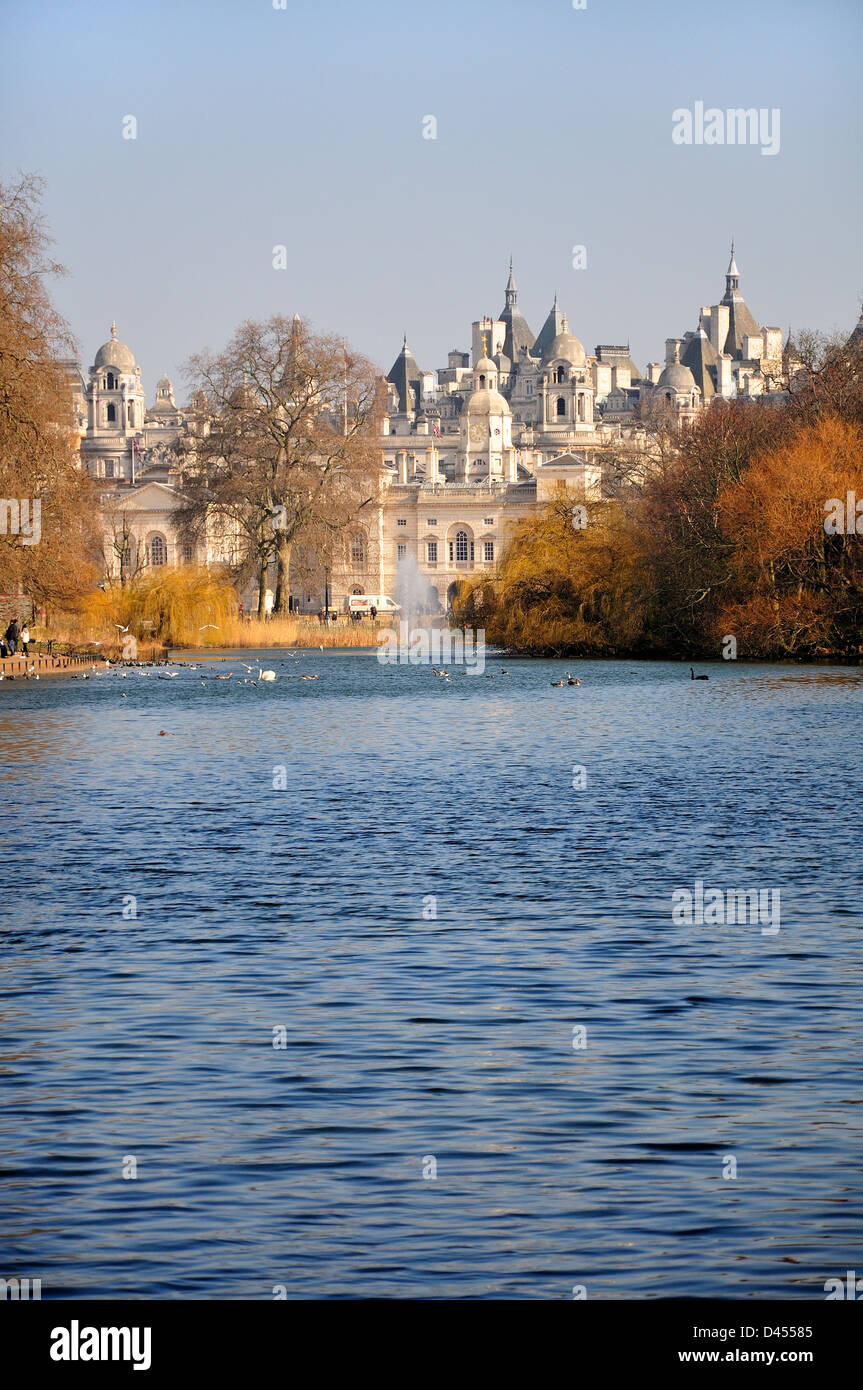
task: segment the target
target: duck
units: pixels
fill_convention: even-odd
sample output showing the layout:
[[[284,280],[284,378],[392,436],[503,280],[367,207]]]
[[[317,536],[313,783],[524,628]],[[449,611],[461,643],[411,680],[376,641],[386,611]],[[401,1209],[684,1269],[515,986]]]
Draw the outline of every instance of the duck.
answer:
[[[570,673],[567,673],[566,685],[571,686],[577,686],[581,684],[580,678],[573,678]]]
[[[561,687],[565,684],[565,680],[562,678],[557,681],[550,682],[551,686],[555,688],[557,687]]]
[[[690,667],[690,674],[692,680],[701,680],[705,681],[709,680],[709,676],[707,674],[703,674],[695,675],[694,671],[692,667]]]

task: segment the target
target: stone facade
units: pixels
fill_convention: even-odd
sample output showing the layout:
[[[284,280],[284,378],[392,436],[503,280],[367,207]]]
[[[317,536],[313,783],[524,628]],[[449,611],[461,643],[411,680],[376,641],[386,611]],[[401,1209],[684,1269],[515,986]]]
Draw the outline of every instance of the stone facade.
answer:
[[[782,389],[782,335],[777,328],[759,327],[742,299],[733,247],[720,304],[702,307],[697,330],[666,340],[665,365],[652,361],[641,374],[625,345],[601,344],[588,356],[556,298],[536,337],[520,311],[511,263],[500,316],[479,318],[472,323],[470,352],[455,348],[437,371],[420,369],[406,341],[382,384],[387,404],[378,441],[381,463],[380,501],[345,536],[343,553],[323,565],[297,547],[290,601],[301,611],[318,611],[324,602],[343,611],[351,593],[383,594],[434,610],[447,608],[459,578],[494,567],[511,529],[563,483],[578,503],[602,496],[603,465],[624,443],[630,454],[649,451],[644,405],[657,401],[684,427],[715,399],[755,396]],[[155,404],[146,407],[140,368],[114,327],[75,394],[83,467],[100,482],[105,532],[106,574],[131,574],[145,565],[234,562],[237,538],[211,530],[196,547],[179,538],[173,515],[181,498],[173,448],[190,423],[165,376],[157,383]],[[249,607],[257,605],[257,593],[242,595]]]

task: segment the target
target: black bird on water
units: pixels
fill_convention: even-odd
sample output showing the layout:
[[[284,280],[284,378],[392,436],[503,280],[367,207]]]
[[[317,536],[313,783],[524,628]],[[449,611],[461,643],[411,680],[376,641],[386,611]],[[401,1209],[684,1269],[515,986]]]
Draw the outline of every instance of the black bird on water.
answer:
[[[705,674],[703,675],[695,675],[694,671],[692,667],[690,667],[690,674],[692,680],[709,680],[709,676]]]

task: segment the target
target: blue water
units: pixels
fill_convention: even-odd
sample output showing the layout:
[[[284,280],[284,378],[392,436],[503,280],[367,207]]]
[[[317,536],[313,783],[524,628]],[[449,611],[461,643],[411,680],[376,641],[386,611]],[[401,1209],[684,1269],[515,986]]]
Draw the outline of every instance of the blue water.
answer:
[[[160,680],[156,671],[0,687],[3,861],[0,1038],[0,1276],[42,1277],[44,1297],[197,1297],[368,1296],[568,1298],[582,1284],[589,1298],[700,1296],[823,1298],[825,1280],[863,1266],[861,1203],[861,931],[860,738],[863,674],[857,670],[718,664],[697,684],[679,664],[577,663],[581,687],[550,688],[571,663],[490,660],[495,679],[379,665],[368,652],[264,655],[280,679],[267,686],[242,685],[239,658]],[[670,896],[700,878],[711,888],[779,888],[782,928],[674,924]],[[586,788],[573,789],[573,766],[585,768]]]

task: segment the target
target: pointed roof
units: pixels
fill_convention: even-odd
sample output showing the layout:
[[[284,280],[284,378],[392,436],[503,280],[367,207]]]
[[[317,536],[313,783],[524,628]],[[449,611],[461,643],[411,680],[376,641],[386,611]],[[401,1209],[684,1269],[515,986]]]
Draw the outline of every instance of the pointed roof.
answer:
[[[532,351],[534,356],[544,357],[547,351],[556,337],[563,332],[563,321],[564,317],[559,307],[557,294],[555,293],[554,302],[543,326],[533,345]]]
[[[861,307],[861,312],[860,317],[847,342],[846,347],[851,348],[855,351],[863,351],[863,307]],[[790,338],[790,328],[789,330],[789,340]]]
[[[521,348],[529,350],[534,346],[534,336],[518,307],[517,299],[518,295],[517,287],[514,280],[512,258],[510,258],[509,275],[505,291],[505,304],[498,319],[506,324],[506,332],[503,347],[503,354],[511,362],[517,362]]]
[[[731,257],[726,275],[726,288],[721,303],[729,308],[729,328],[722,351],[739,360],[743,357],[743,340],[746,335],[755,336],[760,335],[762,331],[747,306],[739,289],[739,274],[734,253],[734,245],[732,241]]]
[[[407,344],[405,333],[402,349],[386,378],[396,389],[399,399],[399,412],[403,414],[411,413],[419,405],[421,388],[421,372]]]
[[[680,357],[681,363],[691,371],[696,384],[700,389],[705,400],[716,394],[719,356],[702,326],[698,330],[687,343]]]

